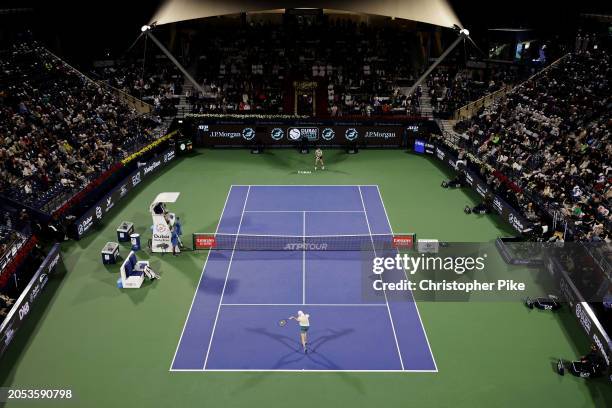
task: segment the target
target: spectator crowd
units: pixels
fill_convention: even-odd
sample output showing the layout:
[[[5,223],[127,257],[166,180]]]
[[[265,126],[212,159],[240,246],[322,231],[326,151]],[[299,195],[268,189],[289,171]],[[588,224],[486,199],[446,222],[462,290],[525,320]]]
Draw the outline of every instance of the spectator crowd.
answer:
[[[447,68],[436,70],[427,80],[434,117],[447,118],[451,117],[454,111],[469,103],[505,87],[516,83],[520,78],[524,78],[517,67],[510,68],[487,68],[483,70],[466,69],[462,70],[454,70]]]
[[[189,50],[180,58],[181,62],[203,88],[203,94],[188,86],[181,90],[183,79],[176,71],[165,65],[170,62],[160,55],[147,57],[143,68],[142,60],[120,61],[108,67],[96,69],[96,74],[105,78],[112,85],[137,97],[163,102],[183,91],[194,113],[253,113],[270,114],[293,113],[294,82],[314,82],[318,90],[316,104],[325,106],[326,113],[331,116],[396,114],[401,115],[418,115],[418,95],[406,96],[406,92],[415,79],[420,67],[415,62],[420,51],[416,37],[398,22],[380,25],[359,23],[349,19],[319,17],[308,19],[298,19],[283,22],[218,20],[202,24],[193,36],[184,40],[183,46]]]
[[[182,93],[183,81],[183,74],[164,56],[157,58],[153,55],[154,61],[140,60],[119,60],[109,65],[105,64],[94,69],[92,75],[103,80],[109,85],[153,105],[156,113],[163,117],[176,116],[179,95]]]
[[[610,83],[612,76],[609,51],[600,48],[580,51],[568,55],[554,66],[543,71],[536,77],[509,93],[507,97],[488,107],[472,118],[457,124],[456,130],[462,133],[462,155],[469,151],[493,169],[488,175],[488,180],[498,191],[502,190],[511,202],[524,210],[526,217],[537,224],[548,214],[568,220],[575,239],[594,241],[610,241],[612,215],[610,211],[612,195],[612,128]],[[511,180],[511,184],[503,183],[504,178]]]
[[[153,137],[151,131],[156,124],[152,120],[138,118],[135,111],[129,107],[101,85],[87,78],[36,43],[25,42],[16,44],[0,52],[0,193],[22,203],[50,211],[55,208],[46,208],[50,201],[79,190],[126,155],[131,149]]]

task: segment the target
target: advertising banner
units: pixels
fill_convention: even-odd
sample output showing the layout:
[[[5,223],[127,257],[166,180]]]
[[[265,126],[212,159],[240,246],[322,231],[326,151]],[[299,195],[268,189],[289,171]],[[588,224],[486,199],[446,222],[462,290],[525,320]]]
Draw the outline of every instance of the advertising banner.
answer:
[[[76,223],[77,233],[79,239],[83,236],[95,225],[114,207],[116,203],[122,199],[134,188],[153,173],[161,168],[165,166],[175,158],[175,152],[173,148],[169,148],[158,156],[149,160],[123,180],[101,199],[98,203],[83,214]]]
[[[196,250],[202,250],[211,249],[216,247],[216,240],[215,235],[194,233],[193,236],[193,248]]]
[[[16,332],[30,313],[35,302],[46,286],[50,274],[54,272],[60,260],[60,244],[55,244],[50,251],[20,296],[14,304],[0,327],[0,356],[3,355],[13,338]]]
[[[435,145],[426,141],[422,139],[415,139],[414,143],[413,150],[416,153],[422,154],[425,153],[430,155],[434,155],[435,153]]]
[[[355,143],[362,146],[383,146],[398,147],[402,145],[405,133],[405,127],[400,124],[390,125],[375,125],[367,126],[356,124],[305,124],[287,125],[275,123],[275,124],[244,125],[238,124],[221,124],[199,125],[197,131],[197,137],[203,146],[230,146],[237,147],[258,144],[273,146],[290,146],[304,140],[321,145],[335,146]]]

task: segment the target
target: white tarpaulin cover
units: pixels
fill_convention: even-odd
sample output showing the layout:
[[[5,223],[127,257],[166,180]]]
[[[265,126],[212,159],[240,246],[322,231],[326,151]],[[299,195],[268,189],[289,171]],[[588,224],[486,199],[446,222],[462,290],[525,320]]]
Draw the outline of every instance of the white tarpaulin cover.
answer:
[[[240,0],[167,0],[158,10],[150,22],[160,25],[187,20],[246,12],[251,12],[276,9],[293,8],[322,8],[393,17],[422,22],[440,26],[449,27],[456,25],[462,27],[452,8],[446,0],[295,0],[254,0],[250,1]]]

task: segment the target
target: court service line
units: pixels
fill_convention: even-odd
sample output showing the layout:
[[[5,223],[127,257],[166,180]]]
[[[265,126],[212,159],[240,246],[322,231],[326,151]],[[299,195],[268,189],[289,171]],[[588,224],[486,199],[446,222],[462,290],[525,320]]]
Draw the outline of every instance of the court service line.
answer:
[[[286,184],[270,184],[264,185],[256,184],[246,185],[242,184],[232,185],[232,186],[241,187],[375,187],[375,184],[367,185],[343,184],[328,184],[324,185],[318,184],[290,184],[292,185]]]
[[[220,298],[219,303],[214,322],[204,363],[203,369],[206,369],[206,367],[216,328],[217,323],[223,300],[224,294],[227,284],[235,251],[238,240],[237,237],[234,243],[227,270],[225,279]],[[250,191],[250,187],[249,185],[246,195],[237,231],[239,235],[242,224],[244,216],[245,210],[247,204]]]
[[[225,233],[215,233],[215,235],[220,236],[229,236],[252,237],[272,237],[295,238],[303,238],[301,237],[310,238],[315,238],[338,237],[360,237],[389,236],[393,235],[391,233],[383,234],[340,234],[318,235],[289,235],[259,234],[243,233],[245,234]]]
[[[181,333],[171,364],[170,368],[172,371],[172,367],[174,364],[184,333],[188,321],[199,289],[201,284],[209,257],[211,251],[209,251],[207,255],[198,283],[195,290],[189,310],[182,329]],[[219,227],[225,211],[232,189],[232,187],[230,187],[226,196],[221,215],[217,224],[215,231],[218,232]]]
[[[324,369],[172,369],[173,372],[276,372],[299,373],[375,373],[436,373],[437,371],[432,370],[410,369],[403,370],[397,369],[379,369],[381,370],[367,369],[360,370],[358,369],[328,369],[330,370]]]
[[[302,304],[306,304],[306,252],[305,248],[306,240],[306,213],[304,210],[303,215],[303,238],[302,242],[304,245],[302,252]]]
[[[435,357],[432,351],[430,343],[428,339],[427,333],[424,327],[423,322],[421,317],[416,299],[412,295],[415,307],[423,332],[425,336],[428,347],[432,360],[434,364],[435,370],[434,372],[438,372],[437,363],[436,365]],[[389,230],[393,235],[393,231],[384,202],[379,188],[376,184],[376,188],[384,211],[388,226],[389,226]],[[407,275],[405,268],[404,270],[404,274],[406,277],[406,279],[409,279]]]
[[[390,309],[386,292],[383,287],[383,292],[385,299],[387,309],[393,333],[394,339],[395,341],[402,370],[404,370],[404,365],[402,356],[398,341],[392,316]],[[371,240],[373,250],[376,257],[377,255],[370,225],[362,193],[360,185],[358,188],[361,201],[364,211],[367,225]],[[380,279],[383,280],[382,275],[380,275]]]
[[[304,213],[302,212],[311,213],[363,213],[363,210],[246,210],[245,213]]]
[[[350,304],[318,303],[308,304],[304,303],[298,304],[285,303],[279,304],[270,304],[248,303],[223,303],[222,306],[237,307],[248,307],[271,306],[310,306],[317,307],[321,306],[328,307],[386,307],[386,303],[378,303],[356,304]]]

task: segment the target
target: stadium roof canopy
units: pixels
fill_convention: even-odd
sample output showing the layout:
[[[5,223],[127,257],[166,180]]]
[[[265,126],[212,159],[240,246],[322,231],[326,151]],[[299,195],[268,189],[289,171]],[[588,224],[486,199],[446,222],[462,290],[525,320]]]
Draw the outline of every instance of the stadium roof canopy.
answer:
[[[445,27],[462,26],[449,3],[445,0],[253,0],[249,1],[243,0],[167,0],[151,19],[150,24],[162,25],[187,20],[247,12],[254,12],[267,10],[291,8],[313,8],[330,9],[360,13],[393,17],[422,22]]]

